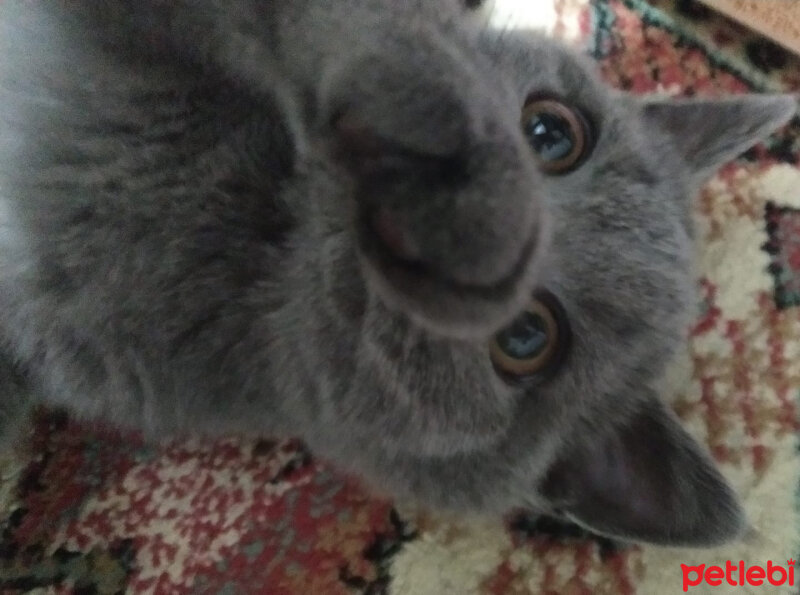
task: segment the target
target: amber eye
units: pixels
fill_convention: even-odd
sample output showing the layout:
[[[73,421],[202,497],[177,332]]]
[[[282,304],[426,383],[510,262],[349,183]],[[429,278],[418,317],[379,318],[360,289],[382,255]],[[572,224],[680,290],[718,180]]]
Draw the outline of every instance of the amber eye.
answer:
[[[556,298],[549,293],[543,292],[536,295],[525,310],[509,325],[494,336],[490,343],[490,356],[497,371],[506,378],[517,379],[535,376],[548,376],[555,372],[563,360],[569,340],[569,326],[564,312]]]
[[[591,149],[591,129],[581,112],[555,99],[535,99],[528,102],[523,109],[521,123],[525,135],[531,147],[536,154],[544,171],[553,174],[565,174],[577,168],[589,154]]]

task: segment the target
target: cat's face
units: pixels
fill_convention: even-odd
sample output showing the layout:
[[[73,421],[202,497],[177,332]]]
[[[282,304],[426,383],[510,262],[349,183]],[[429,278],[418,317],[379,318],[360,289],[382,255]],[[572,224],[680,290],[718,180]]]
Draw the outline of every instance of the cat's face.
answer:
[[[696,299],[692,274],[691,199],[704,177],[788,118],[794,106],[789,98],[747,98],[718,103],[642,101],[607,90],[584,61],[553,42],[527,34],[486,35],[475,43],[452,32],[443,41],[417,37],[417,48],[398,61],[389,55],[342,68],[327,90],[336,156],[353,182],[341,213],[356,247],[369,302],[361,322],[363,339],[347,398],[340,403],[341,417],[376,431],[388,452],[450,456],[492,447],[525,458],[530,486],[522,505],[566,511],[569,517],[609,533],[656,541],[708,543],[729,537],[742,528],[733,496],[703,454],[659,402],[652,389],[675,350],[685,340]],[[346,266],[328,290],[354,284]]]

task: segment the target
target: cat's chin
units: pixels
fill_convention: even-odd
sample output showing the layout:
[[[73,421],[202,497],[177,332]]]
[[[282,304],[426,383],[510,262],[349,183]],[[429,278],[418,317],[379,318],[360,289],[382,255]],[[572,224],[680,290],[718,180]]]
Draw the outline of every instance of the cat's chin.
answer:
[[[458,339],[471,339],[489,336],[508,323],[524,308],[534,287],[537,270],[535,254],[539,251],[541,238],[535,236],[525,246],[519,260],[508,275],[496,282],[487,285],[467,284],[447,278],[421,263],[398,258],[379,241],[367,226],[362,226],[359,232],[359,252],[362,269],[368,284],[389,308],[400,311],[415,323],[437,334]]]

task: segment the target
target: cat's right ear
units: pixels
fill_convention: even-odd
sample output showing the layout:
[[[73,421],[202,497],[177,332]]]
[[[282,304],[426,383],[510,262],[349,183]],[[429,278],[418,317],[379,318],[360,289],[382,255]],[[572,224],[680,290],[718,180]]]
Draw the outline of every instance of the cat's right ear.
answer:
[[[646,129],[657,128],[670,137],[675,148],[694,170],[698,179],[709,177],[717,169],[729,160],[733,159],[770,134],[787,123],[798,111],[797,97],[792,95],[763,95],[749,94],[720,99],[697,98],[687,99],[663,98],[646,98],[638,100]]]
[[[682,427],[675,414],[652,395],[623,423],[592,436],[583,435],[577,443],[566,449],[552,466],[540,489],[553,508],[570,520],[597,533],[628,540],[668,545],[699,546],[717,545],[737,538],[745,531],[747,524],[735,494],[703,449]]]

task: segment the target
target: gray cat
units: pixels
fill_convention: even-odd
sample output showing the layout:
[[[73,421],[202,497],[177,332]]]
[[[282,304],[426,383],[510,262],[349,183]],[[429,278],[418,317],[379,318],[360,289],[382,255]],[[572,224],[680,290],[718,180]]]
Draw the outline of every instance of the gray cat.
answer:
[[[438,507],[500,514],[519,507],[564,518],[603,534],[657,543],[711,545],[738,537],[747,525],[735,496],[711,461],[658,398],[653,387],[674,350],[684,342],[696,299],[691,271],[690,197],[715,169],[788,120],[797,106],[791,97],[749,96],[717,101],[640,99],[614,93],[600,83],[588,62],[548,39],[527,32],[493,31],[455,0],[226,0],[28,2],[0,2],[0,325],[5,425],[36,403],[67,407],[77,416],[141,430],[151,439],[187,434],[298,435],[317,453],[385,491]]]

